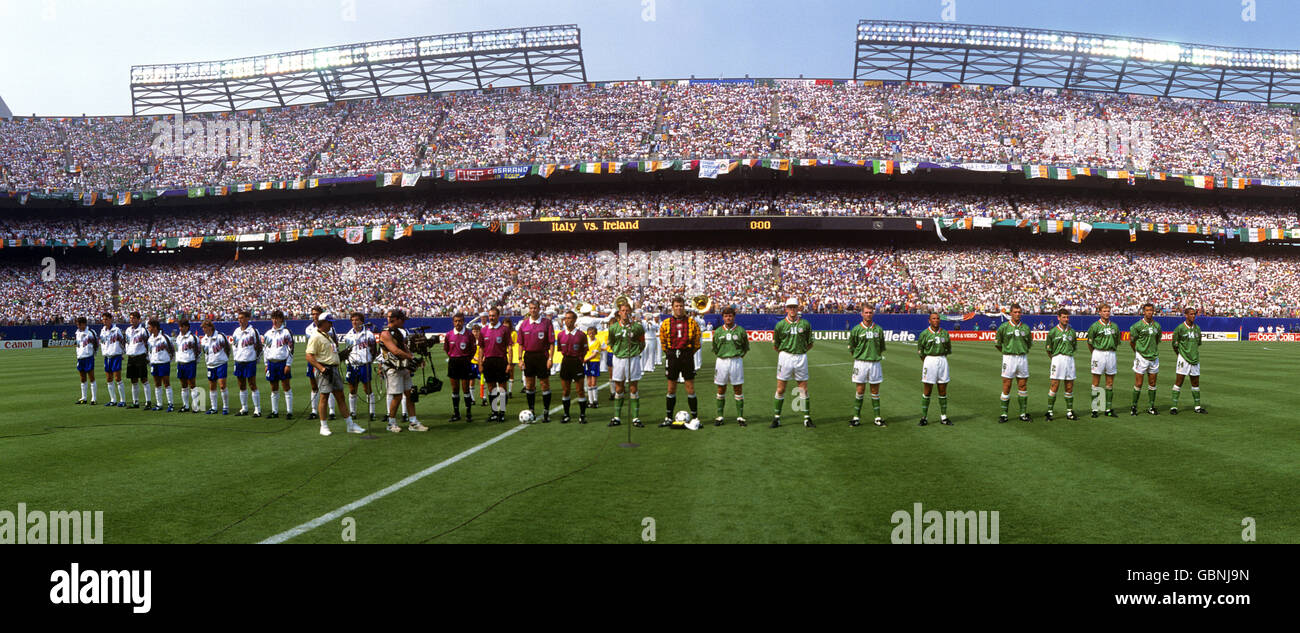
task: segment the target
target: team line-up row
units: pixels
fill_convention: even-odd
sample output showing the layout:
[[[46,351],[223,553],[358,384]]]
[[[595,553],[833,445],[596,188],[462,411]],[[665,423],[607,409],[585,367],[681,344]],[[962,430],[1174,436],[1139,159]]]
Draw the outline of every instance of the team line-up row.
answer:
[[[559,327],[541,314],[539,301],[529,301],[529,314],[516,326],[493,307],[471,326],[458,314],[443,339],[454,410],[452,421],[459,421],[462,400],[467,420],[472,421],[476,383],[480,406],[490,406],[489,421],[503,422],[506,401],[514,390],[514,367],[521,366],[528,408],[519,416],[522,423],[534,421],[538,389],[542,396],[541,421],[550,422],[550,377],[557,373],[562,385],[563,424],[571,421],[572,392],[578,391],[579,423],[587,423],[587,409],[598,406],[597,376],[608,367],[615,411],[608,425],[620,426],[625,403],[633,425],[641,428],[638,384],[662,356],[666,363],[666,414],[660,426],[701,427],[694,379],[700,366],[701,329],[698,317],[687,314],[683,298],[676,297],[669,317],[656,325],[650,316],[634,321],[631,306],[624,303],[612,317],[584,316],[582,328],[575,311],[566,311]],[[262,416],[255,375],[258,356],[265,356],[265,376],[271,385],[271,417],[279,417],[277,394],[282,386],[286,418],[292,418],[293,395],[290,383],[294,343],[281,314],[272,313],[272,328],[259,334],[243,311],[238,329],[228,338],[205,320],[201,337],[190,332],[188,320],[179,321],[180,332],[173,338],[163,333],[157,319],[143,325],[137,312],[124,332],[105,313],[99,334],[88,329],[85,317],[77,319],[76,346],[82,403],[97,404],[93,362],[96,351],[102,348],[110,406],[126,407],[120,368],[125,355],[133,408],[140,407],[135,385],[143,387],[145,408],[154,411],[173,410],[169,363],[176,360],[183,412],[198,412],[200,391],[194,385],[199,350],[204,352],[211,396],[207,413],[215,414],[219,392],[222,414],[228,414],[226,367],[234,359],[242,406],[235,416],[249,415],[250,390],[253,418]],[[371,364],[379,360],[389,383],[389,431],[401,431],[395,419],[399,401],[410,395],[409,337],[401,310],[391,310],[388,329],[375,336],[360,313],[351,314],[353,329],[342,335],[350,398],[343,411],[350,432],[364,432],[351,418],[360,385],[367,395],[371,420],[375,420],[375,397],[371,387]],[[789,382],[795,383],[793,409],[803,414],[804,427],[813,428],[807,353],[813,346],[811,324],[799,316],[799,300],[791,298],[772,335],[778,363],[771,427],[779,427]],[[320,416],[323,434],[327,436],[326,405],[332,420],[346,383],[337,377],[339,337],[331,332],[332,316],[316,307],[309,327],[307,357],[313,417]],[[850,426],[858,426],[868,389],[876,426],[886,426],[879,406],[886,338],[868,305],[849,335],[848,349],[854,361],[852,382],[857,386]],[[727,386],[733,390],[737,423],[744,428],[744,358],[751,346],[747,332],[735,322],[735,309],[723,309],[723,324],[711,334],[715,358],[716,426],[723,425]],[[1011,306],[1010,319],[997,328],[994,345],[1002,354],[1001,423],[1009,420],[1011,388],[1016,383],[1020,420],[1028,421],[1028,355],[1035,342],[1018,306]],[[1110,307],[1103,305],[1084,338],[1091,354],[1093,417],[1114,416],[1114,382],[1120,327],[1110,320]],[[941,424],[952,425],[947,413],[948,357],[953,348],[936,312],[915,340],[922,366],[921,426],[927,425],[932,393],[937,386]],[[1137,415],[1144,382],[1148,396],[1147,414],[1155,415],[1161,331],[1151,304],[1145,304],[1142,318],[1129,329],[1129,343],[1135,354],[1131,415]],[[1063,386],[1067,419],[1077,419],[1074,407],[1076,333],[1069,325],[1069,311],[1060,310],[1059,324],[1048,332],[1045,349],[1051,365],[1046,419],[1053,419],[1057,394]],[[1205,413],[1199,390],[1201,330],[1190,307],[1171,337],[1178,358],[1170,412],[1177,415],[1182,383],[1189,376],[1195,412]],[[408,398],[406,420],[412,430],[424,430]],[[685,387],[689,411],[676,411],[677,384]],[[154,407],[149,406],[148,376],[154,377]],[[646,336],[650,327],[658,327],[657,337]]]

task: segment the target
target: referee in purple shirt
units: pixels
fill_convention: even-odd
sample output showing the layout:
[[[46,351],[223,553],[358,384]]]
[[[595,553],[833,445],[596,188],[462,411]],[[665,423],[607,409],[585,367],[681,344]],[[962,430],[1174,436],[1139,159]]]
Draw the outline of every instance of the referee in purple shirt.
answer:
[[[454,422],[460,420],[460,399],[463,388],[467,422],[473,422],[472,415],[473,396],[469,386],[472,378],[470,364],[477,351],[477,338],[465,325],[465,315],[457,313],[453,318],[453,329],[447,333],[444,339],[444,349],[448,357],[448,374],[452,387],[452,401],[454,414],[450,421]]]
[[[540,302],[534,298],[528,302],[529,314],[516,328],[519,334],[518,339],[524,351],[523,360],[524,389],[530,412],[535,408],[536,384],[539,377],[541,381],[543,401],[542,422],[548,424],[551,398],[549,378],[553,361],[552,350],[555,343],[555,334],[552,322],[540,316]]]

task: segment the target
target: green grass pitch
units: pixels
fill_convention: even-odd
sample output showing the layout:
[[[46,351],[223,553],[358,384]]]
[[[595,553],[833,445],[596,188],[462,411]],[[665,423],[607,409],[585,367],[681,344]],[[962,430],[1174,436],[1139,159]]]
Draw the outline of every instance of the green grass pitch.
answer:
[[[642,542],[643,518],[653,517],[657,542],[890,542],[891,514],[922,502],[926,510],[999,511],[1000,542],[1093,542],[1240,543],[1243,517],[1255,518],[1259,542],[1300,542],[1300,523],[1293,514],[1300,450],[1288,391],[1295,382],[1296,343],[1212,343],[1202,346],[1204,415],[1191,414],[1192,397],[1185,383],[1181,416],[1168,415],[1175,358],[1163,344],[1157,416],[1129,417],[1132,352],[1121,348],[1116,388],[1117,419],[1089,419],[1086,382],[1075,388],[1082,420],[1064,420],[1064,399],[1058,396],[1056,421],[1044,422],[1048,363],[1038,347],[1030,357],[1030,424],[1014,421],[998,425],[999,358],[991,343],[957,343],[951,360],[950,411],[955,427],[938,426],[938,400],[931,406],[931,426],[919,429],[920,363],[912,346],[890,344],[881,401],[888,428],[872,427],[869,401],[860,428],[850,428],[850,361],[841,341],[819,341],[811,355],[810,401],[818,429],[805,430],[787,402],[783,429],[769,430],[776,354],[759,342],[747,360],[746,430],[734,424],[734,402],[728,397],[726,426],[713,428],[712,356],[707,353],[699,382],[702,429],[695,432],[654,428],[664,411],[662,368],[643,381],[641,412],[649,427],[631,431],[640,448],[620,448],[629,427],[606,428],[613,404],[603,400],[588,425],[534,424],[372,503],[348,511],[358,542]],[[376,425],[379,440],[361,441],[336,421],[332,438],[317,435],[317,422],[305,418],[307,385],[301,374],[294,380],[299,418],[289,421],[79,407],[73,353],[63,350],[6,351],[0,370],[4,414],[0,431],[0,510],[103,510],[105,542],[257,542],[315,519],[513,429],[523,396],[512,398],[507,424],[485,424],[481,410],[473,424],[449,423],[449,388],[420,400],[418,411],[430,432],[389,434]],[[296,536],[288,542],[340,543],[345,529],[341,516]],[[100,404],[107,399],[97,358]],[[1078,354],[1077,367],[1087,372],[1086,348]],[[260,380],[264,414],[269,390]]]

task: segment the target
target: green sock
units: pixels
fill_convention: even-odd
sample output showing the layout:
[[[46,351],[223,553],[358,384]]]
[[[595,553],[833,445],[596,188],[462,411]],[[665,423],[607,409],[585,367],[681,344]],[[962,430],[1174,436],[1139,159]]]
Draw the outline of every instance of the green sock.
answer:
[[[1192,387],[1191,389],[1194,400],[1194,405],[1198,407],[1201,406],[1201,396],[1200,392],[1199,387]]]
[[[1009,414],[1010,399],[1008,394],[1002,394],[1000,398],[1000,406],[1001,414],[1005,416]]]
[[[743,417],[743,410],[744,400],[741,395],[736,395],[735,400],[737,413],[737,417]]]
[[[922,418],[928,418],[928,412],[931,400],[930,396],[922,396]]]
[[[1177,409],[1181,390],[1176,386],[1171,389],[1172,408]]]
[[[1074,400],[1072,392],[1067,391],[1064,396],[1067,408],[1067,411],[1073,411],[1074,407]]]
[[[1018,392],[1018,402],[1020,413],[1023,415],[1027,413],[1027,405],[1028,397],[1027,392]]]
[[[783,397],[776,397],[774,400],[774,416],[780,416],[782,412],[783,407],[784,399]]]
[[[1109,410],[1113,409],[1114,393],[1113,388],[1105,388],[1105,395],[1106,409]]]
[[[615,406],[616,413],[615,417],[620,418],[622,417],[624,401],[624,397],[620,394],[615,395],[616,402]]]
[[[1047,401],[1047,408],[1048,412],[1053,412],[1056,399],[1056,392],[1052,391],[1049,391]]]
[[[720,418],[724,416],[725,400],[725,395],[718,395],[716,398],[716,403],[717,413],[716,417]]]
[[[863,404],[863,399],[864,399],[862,394],[856,394],[854,403],[853,408],[853,418],[860,418],[861,411]]]
[[[1154,408],[1156,403],[1156,395],[1157,391],[1155,387],[1149,387],[1148,392],[1148,399],[1150,408]]]
[[[635,419],[639,418],[639,394],[633,394],[630,399],[630,409],[631,417]]]
[[[880,418],[881,416],[881,404],[879,395],[872,395],[871,398],[872,407],[875,417]]]
[[[941,415],[946,415],[947,409],[948,400],[946,395],[941,395],[938,397],[941,409]]]
[[[1141,392],[1139,388],[1135,387],[1133,391],[1132,402],[1132,407],[1137,407],[1140,400]]]

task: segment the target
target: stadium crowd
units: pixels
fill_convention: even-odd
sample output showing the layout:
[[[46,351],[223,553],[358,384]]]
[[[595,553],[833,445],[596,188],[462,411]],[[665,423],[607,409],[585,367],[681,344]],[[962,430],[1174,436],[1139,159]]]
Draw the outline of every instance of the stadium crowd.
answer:
[[[507,221],[565,218],[691,217],[733,215],[893,216],[914,217],[986,217],[998,219],[1045,219],[1182,224],[1217,227],[1300,228],[1300,215],[1294,207],[1271,200],[1120,196],[1101,194],[1015,192],[989,187],[915,187],[896,189],[829,187],[794,189],[772,193],[713,190],[552,193],[447,193],[432,199],[402,196],[319,199],[242,204],[235,202],[214,207],[121,208],[41,213],[33,209],[0,215],[0,239],[30,238],[87,239],[153,237],[186,237],[361,226]]]
[[[928,85],[871,86],[793,81],[754,85],[629,82],[471,91],[221,114],[192,114],[187,121],[254,120],[261,122],[261,159],[257,165],[228,156],[154,156],[155,117],[21,118],[0,121],[0,185],[15,190],[50,188],[135,189],[249,182],[306,175],[343,175],[387,170],[578,161],[771,156],[885,158],[932,161],[1065,164],[1114,169],[1149,169],[1236,177],[1293,178],[1297,175],[1297,122],[1293,111],[1254,104],[1026,89],[999,89]]]
[[[802,248],[709,247],[692,250],[691,277],[677,276],[659,263],[649,264],[648,286],[630,291],[609,283],[601,268],[608,265],[595,250],[510,250],[488,253],[471,249],[439,252],[400,247],[401,254],[353,257],[354,265],[341,256],[181,260],[161,258],[143,263],[61,266],[54,281],[41,281],[37,267],[10,264],[0,269],[0,320],[8,324],[66,322],[78,315],[92,315],[111,308],[115,275],[119,311],[173,317],[232,319],[243,306],[260,318],[279,308],[292,318],[302,318],[314,303],[374,315],[396,306],[415,316],[446,316],[458,312],[477,314],[493,304],[502,306],[507,314],[524,314],[529,297],[554,310],[586,303],[608,304],[625,291],[640,305],[664,310],[673,294],[708,295],[719,305],[735,305],[743,312],[778,312],[786,296],[801,296],[810,312],[853,311],[865,300],[883,312],[991,312],[1018,302],[1030,312],[1049,313],[1061,307],[1091,312],[1100,302],[1113,305],[1117,314],[1136,314],[1141,304],[1151,300],[1161,314],[1176,314],[1189,304],[1213,316],[1300,316],[1300,256],[1263,255],[1250,260],[1191,251],[1081,251],[1044,248],[904,248],[813,246]]]

